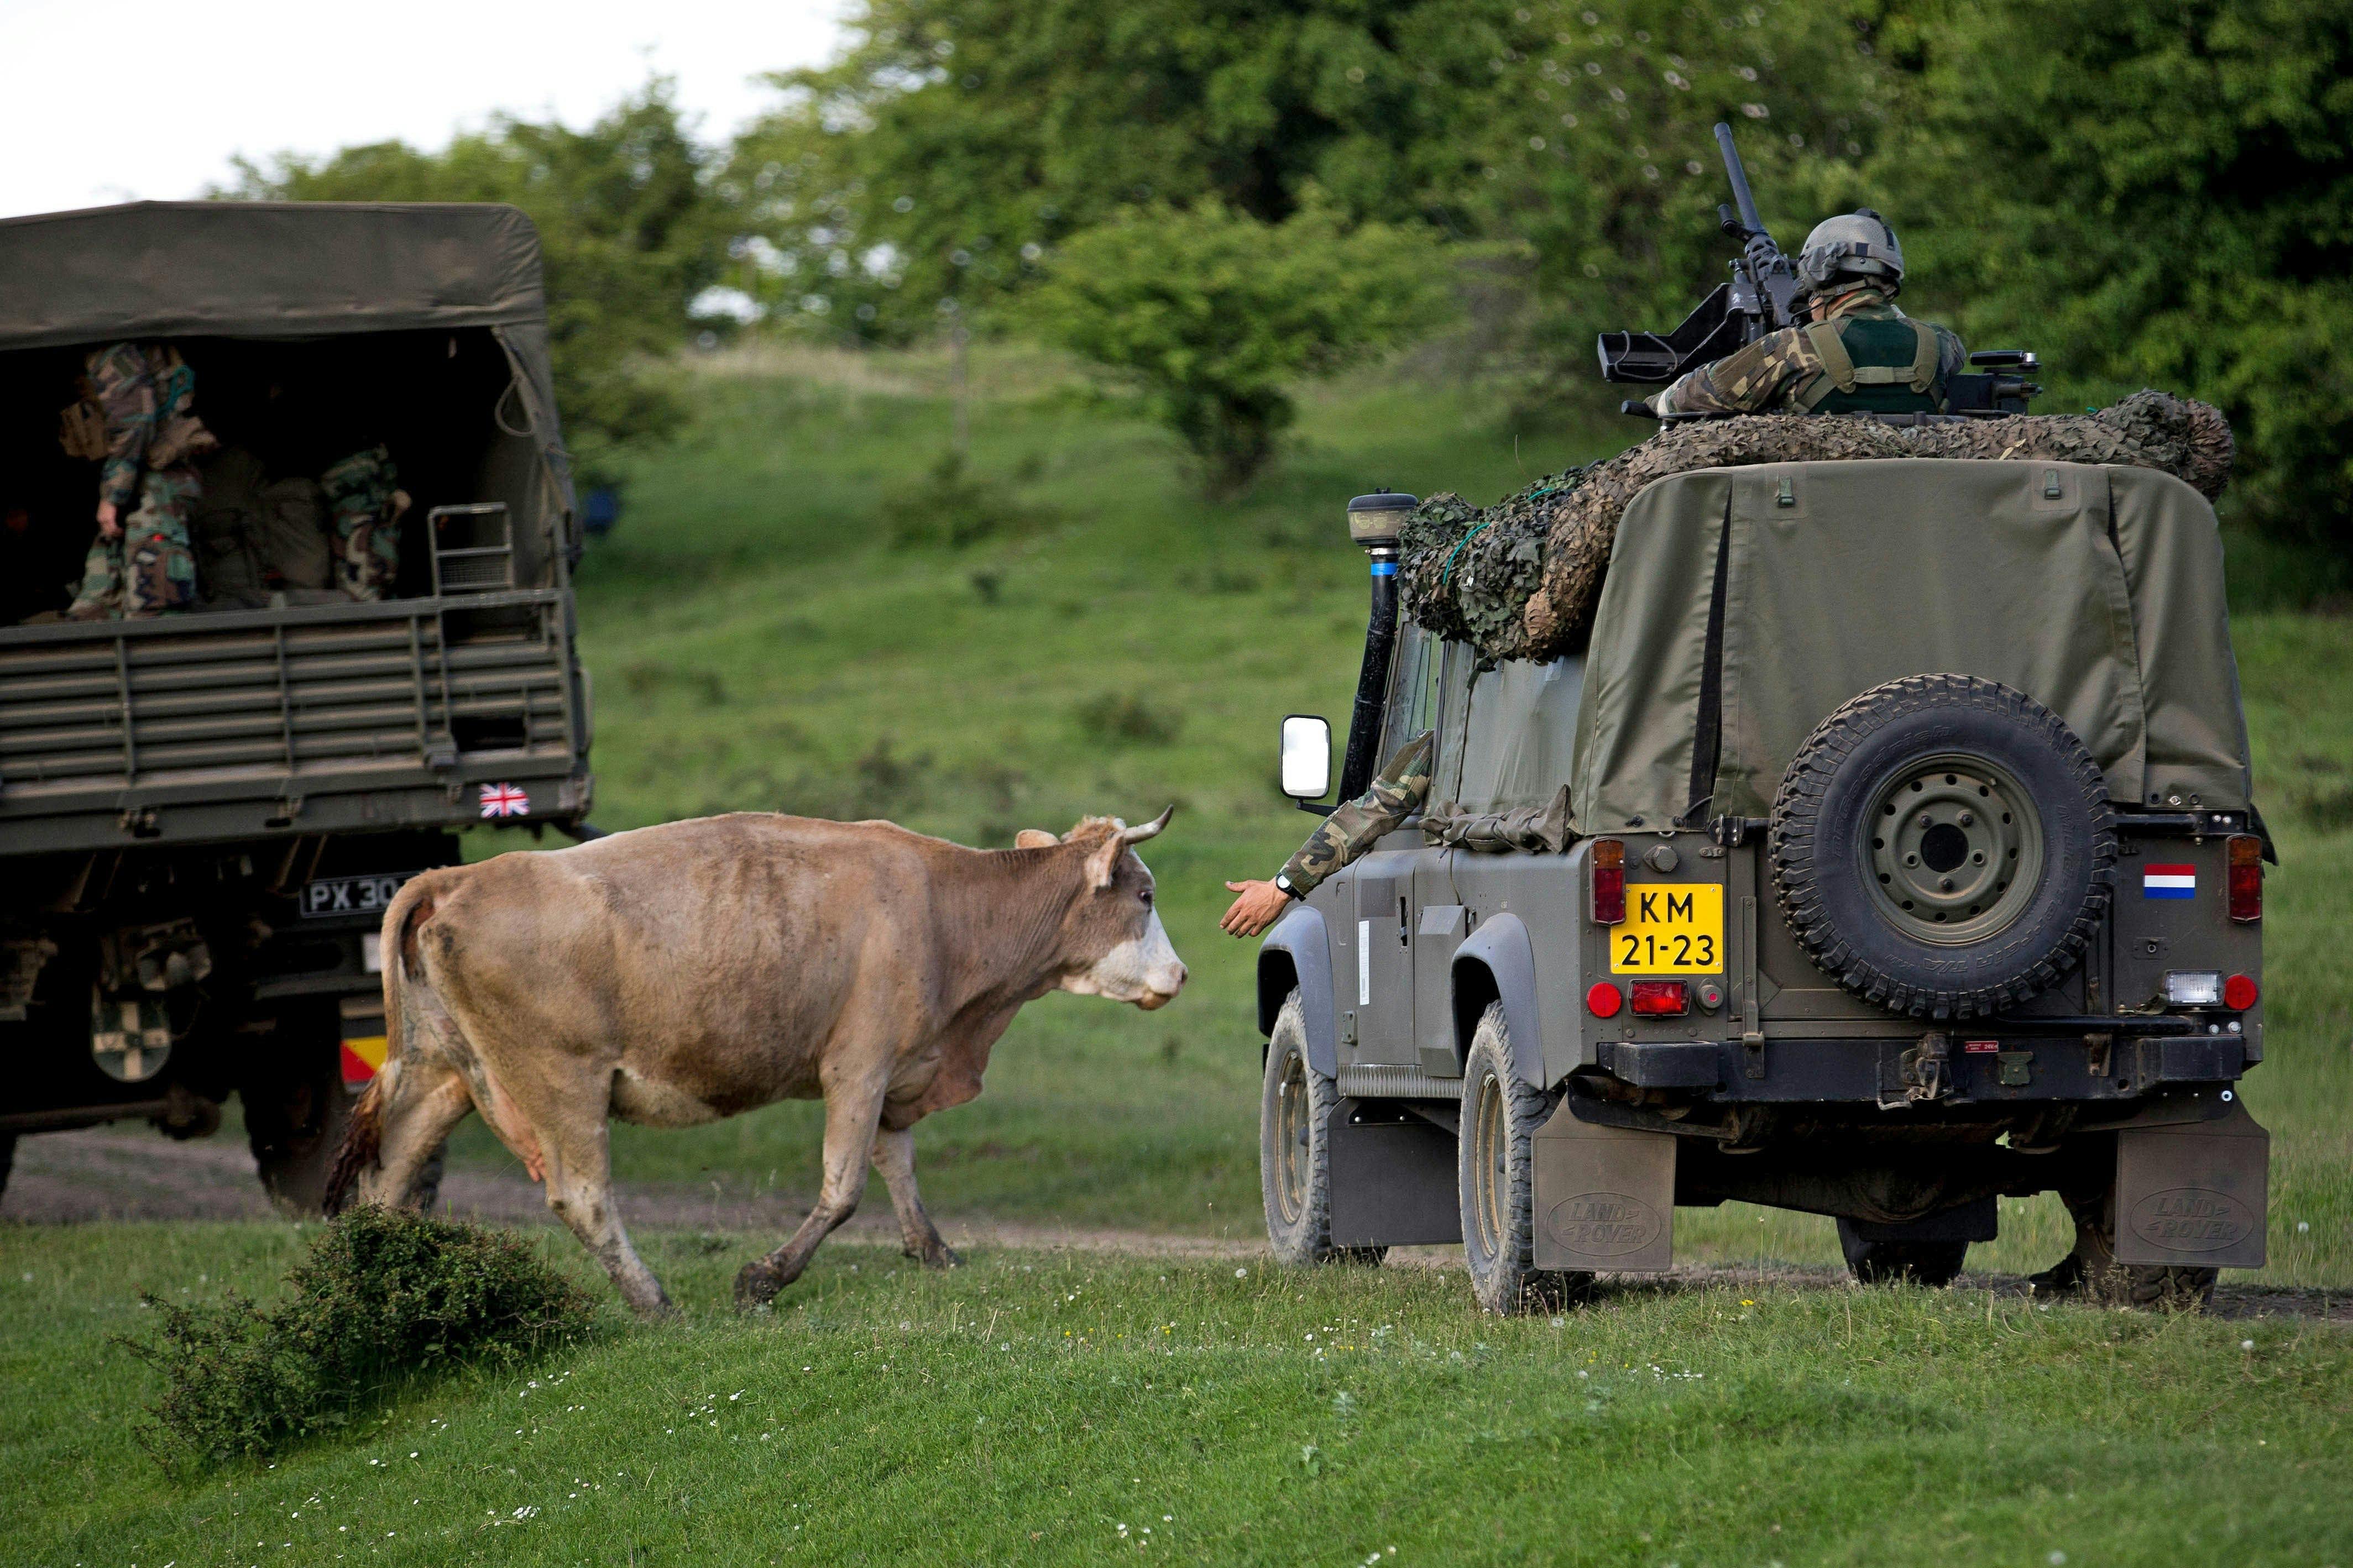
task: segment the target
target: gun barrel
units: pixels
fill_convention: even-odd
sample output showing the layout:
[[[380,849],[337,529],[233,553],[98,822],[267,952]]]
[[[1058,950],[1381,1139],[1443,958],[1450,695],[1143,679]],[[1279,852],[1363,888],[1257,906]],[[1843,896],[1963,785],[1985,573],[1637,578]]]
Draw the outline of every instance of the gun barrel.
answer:
[[[1741,221],[1753,233],[1765,233],[1764,228],[1728,123],[1719,122],[1714,127]]]

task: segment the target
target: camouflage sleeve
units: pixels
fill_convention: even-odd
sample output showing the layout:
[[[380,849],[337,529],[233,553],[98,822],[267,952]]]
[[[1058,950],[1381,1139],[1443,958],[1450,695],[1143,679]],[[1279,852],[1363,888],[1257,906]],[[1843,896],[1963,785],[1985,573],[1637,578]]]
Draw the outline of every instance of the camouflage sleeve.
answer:
[[[1661,414],[1732,414],[1766,412],[1787,405],[1795,391],[1823,370],[1820,357],[1799,328],[1782,328],[1680,378],[1652,400],[1652,407]]]
[[[141,473],[158,414],[153,382],[144,360],[135,346],[124,342],[93,354],[88,370],[105,423],[108,452],[102,462],[99,499],[126,511],[137,502]]]
[[[1419,809],[1427,796],[1432,773],[1433,735],[1426,731],[1402,746],[1363,795],[1338,807],[1313,833],[1282,869],[1291,891],[1300,898],[1365,852],[1372,843]]]
[[[1968,369],[1968,354],[1963,342],[1954,331],[1937,323],[1933,327],[1938,342],[1938,381],[1948,384],[1951,377]]]

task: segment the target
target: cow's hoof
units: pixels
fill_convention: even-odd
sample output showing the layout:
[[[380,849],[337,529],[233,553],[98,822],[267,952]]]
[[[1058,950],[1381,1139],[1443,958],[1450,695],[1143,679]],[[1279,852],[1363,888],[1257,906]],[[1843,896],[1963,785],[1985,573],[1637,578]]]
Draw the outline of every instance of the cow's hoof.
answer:
[[[788,1282],[780,1269],[764,1259],[748,1264],[739,1272],[734,1288],[735,1305],[739,1310],[753,1310],[768,1305]]]
[[[959,1254],[942,1241],[936,1241],[921,1255],[923,1265],[932,1268],[950,1268],[961,1267],[964,1261]]]

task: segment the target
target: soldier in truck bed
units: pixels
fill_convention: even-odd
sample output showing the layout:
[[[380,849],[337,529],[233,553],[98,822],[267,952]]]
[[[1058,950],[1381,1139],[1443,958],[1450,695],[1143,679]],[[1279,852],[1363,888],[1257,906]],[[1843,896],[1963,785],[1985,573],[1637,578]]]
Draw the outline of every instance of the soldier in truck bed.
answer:
[[[216,448],[217,441],[193,412],[194,373],[171,345],[121,342],[92,353],[86,363],[90,396],[67,410],[62,438],[69,454],[100,460],[96,538],[85,559],[83,579],[67,615],[73,619],[149,616],[190,608],[197,593],[188,518],[200,489],[194,460]]]
[[[1964,344],[1949,329],[1909,319],[1893,303],[1905,273],[1902,253],[1892,229],[1877,213],[1865,208],[1827,219],[1810,234],[1796,266],[1802,280],[1805,322],[1771,332],[1723,358],[1685,374],[1650,401],[1658,414],[1847,413],[1926,413],[1945,410],[1948,379],[1968,363]]]
[[[1311,835],[1273,879],[1229,882],[1225,885],[1239,895],[1221,920],[1221,928],[1235,937],[1254,937],[1272,923],[1294,900],[1303,899],[1318,884],[1364,853],[1379,837],[1391,831],[1423,806],[1432,777],[1433,734],[1426,731],[1404,743],[1364,795],[1336,808]]]

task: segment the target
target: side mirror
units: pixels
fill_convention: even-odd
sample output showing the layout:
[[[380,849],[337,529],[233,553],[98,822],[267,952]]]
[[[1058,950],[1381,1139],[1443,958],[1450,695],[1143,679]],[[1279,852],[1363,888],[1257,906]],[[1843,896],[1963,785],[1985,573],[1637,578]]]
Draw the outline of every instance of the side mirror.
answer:
[[[1331,729],[1327,721],[1319,716],[1290,715],[1282,721],[1281,735],[1281,785],[1283,795],[1295,800],[1320,800],[1331,788]]]

